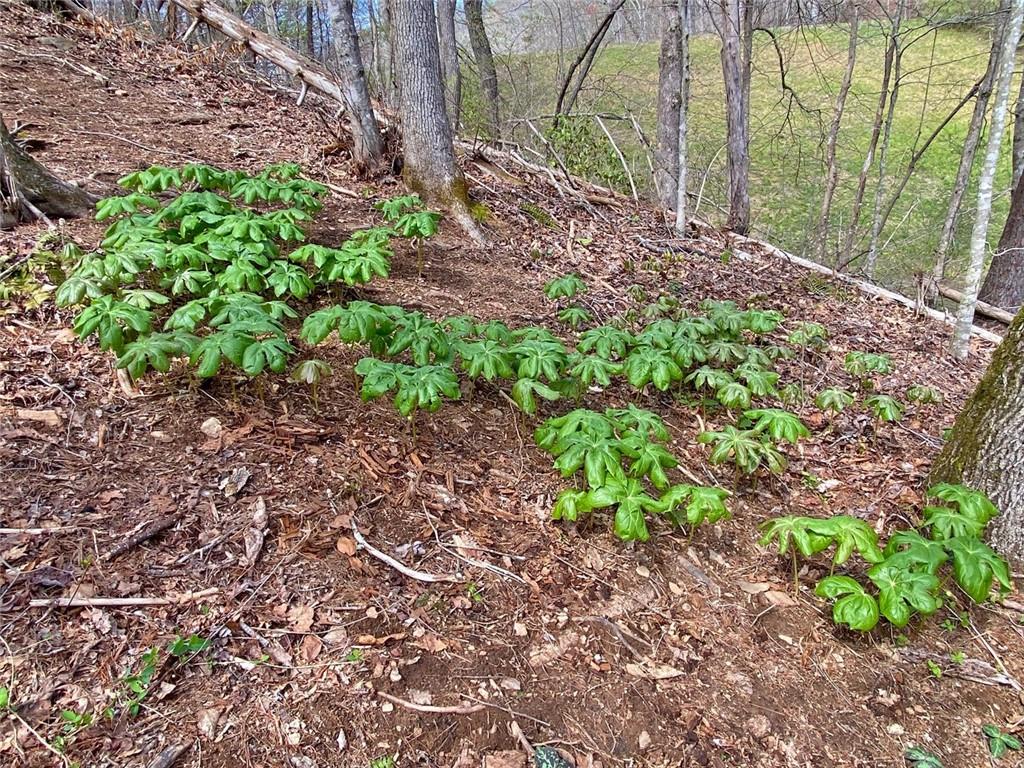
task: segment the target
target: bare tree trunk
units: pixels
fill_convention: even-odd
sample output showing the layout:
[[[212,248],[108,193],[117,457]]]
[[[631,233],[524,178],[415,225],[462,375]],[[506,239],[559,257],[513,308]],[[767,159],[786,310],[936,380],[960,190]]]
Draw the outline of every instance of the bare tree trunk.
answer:
[[[590,71],[597,53],[617,13],[624,5],[626,0],[619,0],[610,8],[581,51],[567,72],[557,100],[555,115],[570,114],[584,82]]]
[[[682,36],[681,21],[685,10],[680,7],[680,0],[664,0],[661,5],[662,17],[662,32],[659,67],[656,146],[654,158],[654,170],[653,179],[660,203],[667,209],[672,209],[676,206],[679,174],[680,146],[679,148],[682,86]]]
[[[679,107],[678,159],[676,164],[678,172],[676,191],[676,210],[675,231],[680,237],[685,234],[688,213],[687,196],[688,175],[687,171],[688,159],[688,115],[690,80],[690,61],[689,42],[691,22],[691,0],[678,0],[679,5],[681,48],[680,54],[681,68],[681,93]]]
[[[447,207],[466,232],[478,242],[483,242],[483,237],[470,212],[467,183],[455,160],[451,127],[445,111],[436,20],[433,0],[401,0],[392,7],[393,38],[395,65],[399,88],[399,111],[403,133],[404,151],[403,177],[407,185],[426,200]]]
[[[951,436],[934,463],[930,481],[960,483],[983,492],[993,501],[1001,513],[990,525],[990,534],[993,545],[1003,555],[1019,564],[1024,564],[1024,312],[1020,312],[995,353],[985,374],[954,424]]]
[[[749,180],[749,66],[744,67],[744,59],[749,65],[748,50],[749,42],[742,40],[749,0],[721,0],[722,20],[721,32],[722,42],[721,56],[726,100],[728,188],[729,210],[726,227],[739,234],[746,234],[749,230],[750,217]]]
[[[459,66],[455,18],[457,0],[439,0],[437,7],[438,17],[438,33],[440,48],[442,72],[445,88],[448,113],[454,134],[458,134],[461,105],[461,72]]]
[[[993,41],[985,73],[978,90],[973,113],[963,147],[957,172],[952,189],[946,215],[935,252],[935,260],[933,270],[933,279],[936,284],[940,283],[944,276],[948,252],[951,245],[964,195],[968,187],[976,153],[985,120],[989,101],[1002,47],[1003,26],[997,23],[993,33]]]
[[[314,7],[312,1],[307,1],[305,8],[305,41],[306,53],[310,58],[315,59],[314,32]]]
[[[1024,301],[1024,185],[1023,176],[1018,181],[1012,193],[1009,213],[979,296],[982,301],[1013,312],[1019,311]]]
[[[263,5],[264,19],[268,33],[275,37],[280,37],[277,16],[276,6],[273,0],[263,0]]]
[[[885,54],[880,92],[869,143],[859,177],[849,224],[836,266],[848,264],[851,260],[851,255],[859,221],[865,193],[868,176],[873,164],[884,117],[895,56],[895,41],[891,37]],[[901,1],[898,7],[902,8]]]
[[[500,138],[501,134],[498,85],[493,55],[484,24],[482,12],[482,0],[465,0],[464,5],[470,41],[479,74],[481,86],[487,109],[488,129],[492,138]]]
[[[1012,187],[1015,188],[1024,170],[1024,76],[1022,76],[1019,90],[1014,110],[1014,127],[1012,147],[1012,162],[1013,176]]]
[[[836,163],[836,147],[841,124],[856,62],[860,9],[860,0],[850,0],[849,4],[851,16],[847,63],[843,78],[837,95],[832,121],[826,143],[826,180],[821,209],[814,239],[814,252],[816,260],[824,264],[826,255],[832,202],[838,183],[838,167]]]
[[[898,0],[897,6],[891,32],[893,45],[895,49],[892,84],[882,139],[879,152],[878,179],[875,190],[868,249],[864,267],[864,273],[868,280],[872,280],[877,260],[877,248],[882,226],[881,207],[885,189],[887,163],[896,108],[899,94],[903,51],[900,41],[900,28],[905,10],[906,0]]]
[[[395,77],[395,57],[393,43],[392,0],[380,0],[380,20],[378,31],[380,49],[378,59],[381,70],[381,96],[389,109],[394,107],[397,102],[397,89]]]
[[[991,212],[994,178],[1004,131],[1008,106],[1010,83],[1013,72],[1017,44],[1024,15],[1024,0],[1012,0],[1010,20],[996,80],[996,90],[986,154],[979,179],[977,213],[971,239],[969,267],[965,279],[963,291],[965,298],[958,307],[956,324],[950,349],[954,356],[961,359],[966,358],[969,352],[970,333],[985,259],[988,228]]]
[[[326,0],[331,19],[333,45],[342,81],[341,85],[353,140],[352,157],[361,173],[372,173],[379,169],[383,161],[383,142],[370,98],[360,51],[359,40],[354,21],[352,0]]]
[[[64,182],[31,157],[26,151],[16,144],[0,116],[0,228],[12,225],[21,219],[40,219],[49,216],[68,218],[76,218],[90,215],[93,210],[94,198],[83,190]]]

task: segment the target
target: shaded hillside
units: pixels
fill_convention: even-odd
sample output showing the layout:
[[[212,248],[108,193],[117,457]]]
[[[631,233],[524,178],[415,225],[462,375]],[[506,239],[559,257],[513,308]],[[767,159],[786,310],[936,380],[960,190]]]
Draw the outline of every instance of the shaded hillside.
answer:
[[[917,383],[940,390],[942,404],[912,408],[898,424],[879,424],[860,408],[827,418],[809,402],[794,407],[814,433],[791,451],[785,474],[739,485],[729,503],[734,517],[688,536],[657,519],[649,542],[624,545],[613,537],[608,514],[574,526],[550,521],[551,500],[568,485],[532,442],[533,426],[494,386],[467,387],[461,400],[417,419],[415,434],[385,400],[362,404],[350,370],[362,351],[335,341],[317,349],[334,370],[313,402],[309,388],[276,375],[249,382],[229,375],[199,384],[182,370],[142,381],[135,393],[114,378],[110,355],[72,338],[69,312],[14,299],[0,319],[0,638],[0,680],[8,680],[19,720],[1,715],[0,753],[10,765],[53,766],[55,744],[80,766],[370,766],[373,759],[395,754],[397,766],[525,766],[517,726],[531,743],[558,745],[583,766],[897,766],[911,743],[938,753],[948,768],[988,765],[981,724],[1011,728],[1021,702],[1011,683],[1024,674],[1019,614],[1007,607],[975,609],[966,628],[952,609],[901,634],[880,629],[866,638],[837,628],[807,585],[826,571],[812,563],[794,596],[788,562],[756,545],[758,524],[778,513],[852,514],[884,532],[919,508],[929,462],[988,357],[986,348],[961,367],[944,356],[947,328],[890,303],[874,301],[772,256],[740,254],[714,232],[677,242],[653,212],[622,200],[588,204],[514,168],[464,157],[472,195],[487,211],[490,247],[472,249],[448,221],[428,246],[422,280],[411,245],[397,245],[390,277],[352,291],[352,297],[416,308],[433,317],[467,313],[516,325],[541,324],[570,338],[541,289],[552,278],[574,270],[589,286],[585,306],[599,322],[644,310],[663,293],[695,312],[703,299],[731,300],[785,313],[778,344],[802,321],[818,321],[831,332],[827,347],[780,363],[780,373],[812,394],[830,385],[854,387],[841,363],[850,350],[887,352],[896,368],[879,386],[894,395]],[[45,142],[39,159],[98,194],[109,194],[117,177],[152,163],[206,162],[252,170],[274,161],[300,161],[310,177],[334,185],[311,237],[327,246],[380,219],[371,202],[402,190],[393,179],[357,184],[340,154],[326,156],[331,123],[250,81],[213,52],[180,50],[111,30],[91,30],[4,2],[0,7],[0,112]],[[599,409],[634,401],[664,416],[686,476],[731,489],[733,472],[709,465],[697,432],[729,422],[729,415],[659,392],[637,394],[620,384],[583,394],[581,404]],[[3,264],[32,254],[45,230],[26,225],[0,235]],[[453,577],[435,584],[412,580],[355,545],[353,525],[377,548],[419,571]],[[101,240],[102,224],[69,222],[64,232],[88,250]],[[146,696],[134,717],[122,707],[153,658]],[[114,599],[117,604],[75,608],[31,603],[61,597]],[[90,724],[72,723],[61,711],[92,715]]]

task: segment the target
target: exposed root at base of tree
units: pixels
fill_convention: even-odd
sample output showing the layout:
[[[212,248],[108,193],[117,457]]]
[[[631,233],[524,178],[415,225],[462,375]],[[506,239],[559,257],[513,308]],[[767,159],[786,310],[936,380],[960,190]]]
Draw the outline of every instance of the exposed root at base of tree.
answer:
[[[41,220],[49,223],[49,216],[61,218],[76,218],[89,215],[92,211],[95,200],[91,195],[79,188],[63,181],[30,156],[16,141],[0,118],[0,228],[8,228],[19,221],[28,220]]]

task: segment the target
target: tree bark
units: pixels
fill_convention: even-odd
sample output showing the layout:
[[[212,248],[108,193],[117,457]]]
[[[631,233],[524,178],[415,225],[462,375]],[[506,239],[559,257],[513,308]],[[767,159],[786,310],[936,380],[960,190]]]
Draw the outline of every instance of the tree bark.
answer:
[[[743,41],[744,29],[749,25],[744,21],[749,15],[748,0],[721,0],[722,20],[721,30],[722,38],[721,57],[726,99],[728,188],[729,208],[726,228],[739,234],[745,234],[749,231],[750,219],[749,178],[749,41]]]
[[[953,427],[951,438],[945,445],[932,468],[930,481],[960,483],[985,493],[1002,512],[989,526],[990,540],[1000,553],[1019,564],[1024,564],[1024,311],[1017,315],[1004,340],[997,349],[987,370]]]
[[[859,177],[849,224],[840,254],[836,264],[848,264],[852,259],[851,254],[866,190],[867,179],[873,164],[883,122],[896,51],[896,40],[891,37],[885,53],[881,86],[869,143]],[[897,7],[902,10],[902,1]]]
[[[370,98],[360,51],[359,41],[354,21],[352,0],[327,0],[331,20],[333,44],[342,81],[341,85],[353,141],[352,157],[361,173],[372,173],[379,169],[383,161],[383,142]]]
[[[982,301],[1016,313],[1024,303],[1024,183],[1021,176],[1012,192],[1009,213],[979,296]]]
[[[306,53],[311,59],[315,59],[314,32],[314,7],[312,2],[308,1],[305,7],[305,41]]]
[[[404,149],[403,178],[408,186],[428,201],[448,208],[465,231],[478,242],[484,241],[482,234],[471,216],[467,183],[455,160],[451,127],[445,110],[436,22],[433,0],[402,0],[392,6],[393,41]]]
[[[12,225],[21,219],[30,220],[49,216],[67,218],[76,218],[91,215],[95,199],[83,190],[64,182],[31,157],[26,151],[16,144],[0,116],[0,226]]]
[[[660,203],[667,209],[675,209],[679,175],[680,110],[682,91],[682,40],[680,0],[664,0],[661,5],[662,15],[662,33],[659,63],[656,146],[654,160],[654,172],[653,179]]]
[[[1014,127],[1012,145],[1012,186],[1015,188],[1024,170],[1024,77],[1022,77],[1019,90],[1014,109]]]
[[[618,0],[608,11],[568,70],[558,97],[555,111],[555,115],[570,114],[584,82],[589,73],[596,55],[611,24],[619,10],[624,6],[626,0]]]
[[[329,73],[321,66],[274,37],[253,27],[234,14],[210,0],[171,0],[191,15],[230,38],[243,43],[256,54],[264,58],[345,107],[346,101],[342,90]],[[272,17],[268,16],[268,25]]]
[[[879,153],[878,172],[878,179],[875,191],[868,248],[863,272],[869,280],[873,279],[878,253],[878,243],[883,223],[881,208],[885,190],[887,163],[901,80],[903,49],[900,42],[900,28],[905,10],[906,0],[898,0],[891,33],[894,51],[893,75],[888,107]]]
[[[487,109],[488,128],[491,138],[499,139],[501,135],[498,84],[492,51],[484,24],[482,10],[482,0],[465,0],[464,5],[470,41],[478,71],[482,90]]]
[[[852,83],[852,78],[856,62],[860,12],[860,0],[850,0],[849,6],[851,15],[847,63],[838,93],[826,145],[826,180],[819,219],[814,241],[814,253],[817,261],[824,264],[828,249],[829,223],[832,203],[838,183],[838,167],[836,161],[837,142],[846,102]]]
[[[440,47],[442,74],[445,86],[446,101],[453,134],[457,134],[459,129],[461,105],[461,73],[459,65],[455,18],[457,0],[439,0],[437,7],[438,15],[438,34]]]
[[[977,212],[971,239],[969,264],[964,284],[965,300],[960,303],[957,313],[957,320],[951,344],[951,354],[963,360],[969,353],[970,330],[974,317],[974,303],[978,297],[986,253],[987,238],[993,192],[993,183],[1006,122],[1010,86],[1015,60],[1016,49],[1024,16],[1024,0],[1012,0],[1011,16],[1003,46],[996,82],[996,92],[985,158],[979,178]]]
[[[688,116],[690,81],[690,58],[689,43],[691,23],[691,0],[678,0],[681,32],[680,31],[681,43],[681,91],[679,107],[678,159],[676,164],[678,172],[676,191],[676,210],[675,231],[680,237],[685,234],[688,212],[687,199],[688,171]]]
[[[994,78],[1002,48],[1002,35],[1005,31],[998,22],[993,32],[993,40],[986,70],[979,87],[971,120],[965,139],[957,172],[951,192],[947,212],[936,248],[933,272],[933,279],[936,284],[940,283],[944,276],[947,257],[951,245],[964,195],[968,187],[975,157],[986,115]]]

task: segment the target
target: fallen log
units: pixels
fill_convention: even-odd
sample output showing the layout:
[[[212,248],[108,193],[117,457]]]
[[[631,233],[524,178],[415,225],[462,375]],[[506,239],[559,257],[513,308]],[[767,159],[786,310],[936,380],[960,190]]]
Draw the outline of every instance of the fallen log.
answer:
[[[975,313],[1000,322],[1008,326],[1014,321],[1014,314],[998,307],[979,300],[977,300],[975,306]],[[964,293],[950,287],[939,284],[937,290],[939,294],[959,304],[964,298]]]
[[[345,101],[341,88],[331,75],[313,60],[295,51],[269,34],[253,27],[236,15],[209,0],[172,0],[175,4],[200,21],[231,39],[242,43],[255,53],[301,81],[305,86],[316,90],[331,99],[344,109]]]
[[[47,216],[58,218],[76,218],[91,215],[95,198],[83,190],[63,181],[34,159],[22,147],[17,144],[0,116],[0,228],[11,226],[19,220],[48,220]]]

